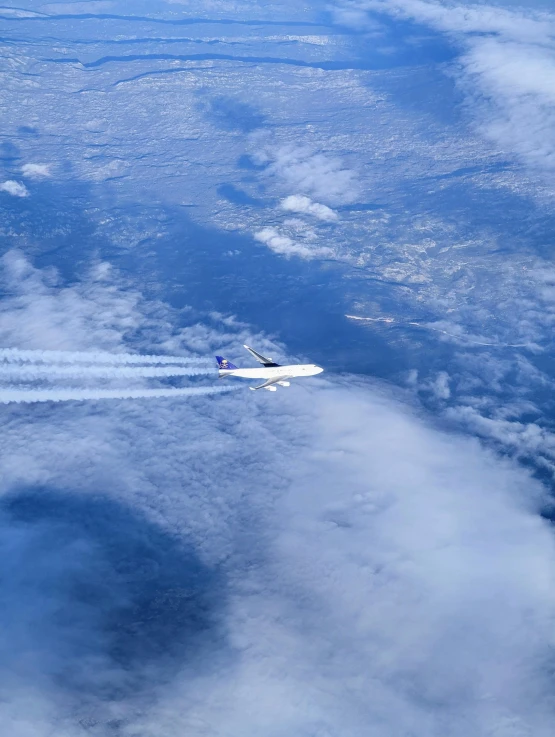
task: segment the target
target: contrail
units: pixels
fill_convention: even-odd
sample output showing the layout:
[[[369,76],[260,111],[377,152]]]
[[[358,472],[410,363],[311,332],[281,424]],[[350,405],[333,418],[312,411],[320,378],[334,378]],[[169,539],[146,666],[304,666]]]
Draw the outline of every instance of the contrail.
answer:
[[[54,363],[77,364],[110,364],[115,365],[138,364],[175,364],[186,365],[211,363],[211,359],[207,358],[159,355],[144,355],[128,353],[89,352],[48,350],[27,350],[11,348],[0,349],[0,361],[26,363]]]
[[[30,380],[47,379],[51,377],[104,378],[110,379],[152,377],[193,376],[217,374],[217,369],[208,367],[162,366],[135,366],[131,365],[99,366],[40,364],[23,365],[6,363],[0,365],[0,378],[7,377],[23,380]]]
[[[22,390],[0,390],[0,403],[6,404],[11,403],[23,403],[54,402],[113,399],[133,399],[171,397],[177,398],[221,393],[238,390],[243,387],[216,386],[210,387],[171,389],[139,389],[135,390],[121,389],[108,390],[94,389],[81,390],[76,389]]]

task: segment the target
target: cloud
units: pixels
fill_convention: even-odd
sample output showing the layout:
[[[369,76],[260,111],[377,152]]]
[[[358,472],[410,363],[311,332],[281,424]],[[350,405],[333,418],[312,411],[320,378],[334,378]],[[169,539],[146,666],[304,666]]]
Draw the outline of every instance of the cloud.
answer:
[[[348,17],[347,10],[378,12],[427,24],[451,37],[463,49],[451,71],[467,97],[468,111],[474,118],[479,131],[496,145],[511,152],[531,167],[552,170],[555,166],[555,93],[549,81],[555,74],[555,15],[521,8],[509,9],[487,4],[445,3],[428,0],[364,0],[356,3],[343,3],[338,7],[344,11],[338,18]]]
[[[0,190],[9,194],[13,196],[22,198],[27,197],[29,193],[26,187],[22,184],[16,181],[12,180],[7,180],[0,184]]]
[[[555,436],[550,430],[534,422],[526,422],[503,417],[503,408],[497,408],[492,416],[485,416],[472,406],[459,406],[447,408],[445,413],[446,417],[457,422],[457,424],[478,436],[486,439],[501,448],[503,452],[508,452],[518,459],[528,461],[532,460],[535,465],[544,471],[548,471],[551,477],[555,477]],[[534,407],[525,409],[536,414]]]
[[[33,179],[38,179],[50,176],[50,165],[48,164],[29,163],[24,165],[23,165],[21,170],[23,176]]]
[[[198,353],[212,347],[213,336],[205,328],[200,341],[196,325],[176,333],[174,329],[174,317],[168,307],[154,300],[146,302],[141,294],[105,261],[92,262],[77,285],[68,286],[63,284],[55,269],[36,270],[22,251],[12,250],[0,258],[0,284],[10,296],[0,300],[0,345],[4,348],[73,352],[73,360],[90,360],[92,352],[96,361],[103,362],[102,352],[118,353],[113,362],[134,361],[125,350],[126,342],[132,342],[134,351],[146,354],[165,353],[182,355],[188,361]],[[75,351],[90,352],[88,357],[76,356]],[[48,352],[43,358],[53,357]]]
[[[11,299],[0,302],[0,342],[3,347],[14,347],[36,349],[83,350],[92,345],[103,350],[113,350],[121,344],[121,337],[127,330],[132,331],[140,322],[138,307],[139,296],[131,291],[114,293],[112,285],[101,265],[94,267],[85,281],[86,287],[61,287],[58,275],[53,271],[40,272],[34,268],[20,251],[10,251],[0,259],[0,283],[13,289]]]
[[[536,513],[542,494],[526,473],[500,461],[473,442],[433,430],[390,397],[369,386],[348,381],[319,392],[288,394],[269,417],[295,416],[295,429],[276,436],[288,485],[268,523],[273,543],[261,568],[255,566],[242,582],[249,599],[232,595],[227,626],[241,658],[202,683],[175,681],[140,725],[141,734],[184,730],[199,722],[209,734],[314,734],[317,727],[328,734],[364,734],[375,728],[391,734],[439,732],[457,737],[471,733],[484,736],[509,724],[545,737],[550,734],[550,678],[541,665],[550,650],[550,618],[555,599],[549,580],[555,549],[550,529]]]
[[[450,378],[447,372],[440,370],[434,380],[430,382],[425,388],[432,392],[437,399],[441,400],[445,400],[449,399],[451,395],[450,386]]]
[[[280,233],[276,228],[270,227],[265,227],[254,234],[255,239],[264,244],[269,248],[276,253],[287,257],[296,256],[305,259],[311,259],[321,257],[328,257],[333,255],[333,251],[326,247],[319,247],[305,244],[294,240],[288,236]]]
[[[327,222],[337,221],[338,217],[337,213],[325,205],[314,202],[308,197],[300,195],[291,195],[281,201],[281,206],[283,210],[311,215],[319,220]]]
[[[199,654],[209,658],[209,639],[218,637],[218,619],[226,604],[219,575],[201,562],[191,547],[182,544],[139,511],[103,494],[80,495],[73,490],[57,490],[45,486],[21,488],[2,497],[0,507],[3,598],[0,619],[4,635],[0,640],[0,680],[6,698],[0,707],[3,725],[14,735],[32,734],[41,737],[53,729],[71,737],[88,729],[102,735],[114,730],[115,723],[125,724],[125,711],[147,684],[152,688],[161,677],[167,678],[186,652],[189,665],[199,664]],[[213,596],[220,586],[220,598]]]
[[[382,31],[382,26],[375,20],[371,18],[365,8],[363,3],[356,3],[350,2],[339,5],[331,6],[330,9],[334,22],[338,24],[354,30],[358,32],[364,31],[365,33],[378,32]]]
[[[403,18],[409,18],[432,25],[442,31],[448,32],[479,33],[503,33],[507,38],[525,41],[544,41],[549,42],[555,26],[555,19],[548,13],[535,11],[532,7],[527,13],[523,13],[523,6],[513,10],[485,2],[480,3],[456,2],[443,2],[439,0],[356,0],[352,2],[347,1],[338,4],[335,11],[343,13],[342,17],[348,17],[348,11],[352,10],[356,14],[365,11],[375,11]]]
[[[477,442],[440,430],[378,383],[330,375],[327,379],[309,380],[271,397],[247,391],[184,402],[168,399],[70,405],[0,407],[3,431],[0,453],[0,573],[4,595],[0,612],[0,720],[10,734],[113,733],[176,737],[185,733],[254,735],[406,733],[481,737],[507,729],[550,737],[553,723],[551,657],[555,546],[551,529],[540,513],[547,502],[543,488],[528,472],[482,448]],[[176,330],[171,309],[152,305],[111,269],[94,267],[69,287],[54,272],[37,270],[18,252],[0,262],[7,295],[0,316],[2,344],[50,348],[75,346],[88,350],[121,349],[143,331],[170,345],[186,340],[208,351],[215,340],[238,353],[246,327],[218,314],[193,329]]]
[[[545,80],[555,74],[555,45],[548,49],[536,44],[510,43],[504,40],[492,39],[472,43],[468,51],[462,59],[468,79],[463,86],[470,95],[470,85],[477,84],[481,94],[476,101],[482,120],[478,121],[481,132],[491,140],[509,148],[528,164],[540,168],[555,168],[555,91]]]
[[[306,147],[291,145],[267,146],[259,149],[254,158],[258,164],[266,166],[265,174],[276,181],[280,187],[289,191],[293,190],[303,195],[336,204],[351,202],[357,197],[358,185],[355,172],[345,167],[339,158],[320,152],[315,152]]]

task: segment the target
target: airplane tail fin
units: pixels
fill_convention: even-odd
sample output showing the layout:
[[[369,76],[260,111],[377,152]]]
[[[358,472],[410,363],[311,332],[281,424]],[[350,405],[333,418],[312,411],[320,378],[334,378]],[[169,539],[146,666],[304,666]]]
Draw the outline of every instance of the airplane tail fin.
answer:
[[[239,368],[233,364],[223,357],[221,356],[216,356],[216,358],[220,370],[233,370]]]

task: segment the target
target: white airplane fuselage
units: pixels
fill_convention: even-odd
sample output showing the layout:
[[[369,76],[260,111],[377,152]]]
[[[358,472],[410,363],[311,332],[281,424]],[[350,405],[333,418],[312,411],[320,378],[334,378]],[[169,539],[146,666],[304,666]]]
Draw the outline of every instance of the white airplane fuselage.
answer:
[[[265,389],[272,392],[276,392],[276,384],[285,387],[290,386],[290,379],[301,377],[314,376],[323,372],[323,368],[314,364],[279,365],[272,360],[260,354],[253,349],[245,345],[246,350],[263,366],[256,368],[240,368],[221,356],[215,356],[219,366],[219,378],[236,377],[240,378],[264,380],[263,385],[249,388],[254,390]]]
[[[219,370],[219,376],[235,376],[250,379],[269,379],[277,376],[292,377],[312,376],[323,372],[323,368],[315,365],[293,365],[268,368],[242,368],[227,370]]]

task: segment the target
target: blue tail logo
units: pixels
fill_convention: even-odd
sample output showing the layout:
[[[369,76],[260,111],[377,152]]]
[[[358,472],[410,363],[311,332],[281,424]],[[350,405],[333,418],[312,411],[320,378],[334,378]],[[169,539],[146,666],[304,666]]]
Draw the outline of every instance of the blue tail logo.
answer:
[[[216,358],[220,370],[232,370],[237,369],[237,367],[226,359],[221,356],[216,356]]]

